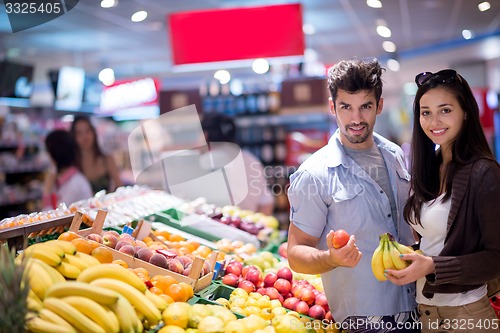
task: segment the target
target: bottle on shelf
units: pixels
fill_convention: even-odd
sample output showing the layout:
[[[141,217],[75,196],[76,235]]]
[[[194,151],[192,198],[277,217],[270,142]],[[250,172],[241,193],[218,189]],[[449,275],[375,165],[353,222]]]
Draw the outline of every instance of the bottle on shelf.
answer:
[[[268,109],[270,114],[277,114],[280,108],[280,93],[278,89],[278,85],[274,83],[272,83],[269,87],[269,89],[267,95],[267,99]]]
[[[238,79],[232,79],[229,83],[229,87],[230,93],[233,98],[234,112],[235,116],[239,116],[244,115],[245,111],[246,104],[245,97],[243,93],[243,89],[244,89],[242,81]]]

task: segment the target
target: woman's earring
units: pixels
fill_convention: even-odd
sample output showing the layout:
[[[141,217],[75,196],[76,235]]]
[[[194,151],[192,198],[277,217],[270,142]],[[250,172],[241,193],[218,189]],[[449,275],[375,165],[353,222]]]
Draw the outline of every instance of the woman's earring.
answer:
[[[467,120],[467,114],[465,112],[464,116],[464,120]]]

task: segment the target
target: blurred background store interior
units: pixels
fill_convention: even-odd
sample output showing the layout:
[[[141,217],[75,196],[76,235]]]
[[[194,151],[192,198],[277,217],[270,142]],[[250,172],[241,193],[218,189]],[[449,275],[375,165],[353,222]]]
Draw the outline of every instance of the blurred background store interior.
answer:
[[[130,161],[129,136],[141,123],[184,106],[194,104],[200,116],[210,112],[221,112],[235,117],[239,128],[238,143],[255,154],[263,161],[276,197],[276,215],[286,220],[288,205],[285,190],[288,176],[303,159],[324,144],[336,127],[335,120],[328,112],[325,76],[327,68],[342,59],[377,57],[384,66],[384,111],[377,120],[376,131],[405,147],[411,142],[412,106],[415,89],[414,78],[419,72],[453,68],[466,78],[473,88],[481,108],[484,130],[496,156],[500,158],[500,116],[498,102],[500,91],[500,0],[321,0],[299,1],[224,0],[160,1],[156,0],[83,0],[59,18],[22,31],[13,32],[4,5],[0,5],[0,218],[39,210],[43,175],[49,164],[42,143],[47,132],[55,128],[68,128],[74,115],[83,114],[93,117],[104,150],[114,155],[127,185],[135,182]],[[197,140],[181,122],[168,129],[159,127],[160,137],[164,131],[186,146]],[[143,182],[159,187],[152,179]]]

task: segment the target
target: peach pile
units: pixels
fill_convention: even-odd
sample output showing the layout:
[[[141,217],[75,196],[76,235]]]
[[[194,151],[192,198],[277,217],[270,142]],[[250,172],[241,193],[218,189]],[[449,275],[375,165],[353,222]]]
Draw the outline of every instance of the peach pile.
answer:
[[[130,235],[125,233],[121,234],[115,231],[106,231],[101,235],[93,233],[84,238],[72,232],[65,232],[58,238],[70,241],[77,246],[78,251],[90,254],[93,252],[97,255],[104,257],[105,262],[112,262],[112,253],[106,254],[100,254],[105,247],[98,248],[98,244],[102,244],[117,251],[134,257],[170,271],[187,276],[190,274],[193,261],[196,255],[205,259],[203,269],[200,275],[203,276],[209,273],[210,269],[207,259],[213,251],[209,248],[192,241],[187,241],[178,235],[171,234],[168,241],[164,242],[160,241],[166,236],[165,232],[159,232],[157,237],[159,241],[153,241],[150,237],[146,237],[143,241],[135,239]]]

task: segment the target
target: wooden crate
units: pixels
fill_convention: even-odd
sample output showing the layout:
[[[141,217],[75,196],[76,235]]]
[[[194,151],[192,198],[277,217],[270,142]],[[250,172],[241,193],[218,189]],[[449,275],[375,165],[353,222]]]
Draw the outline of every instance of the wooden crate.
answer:
[[[179,282],[185,282],[192,286],[194,291],[196,292],[209,286],[212,280],[214,268],[218,254],[218,251],[213,251],[209,259],[210,272],[203,276],[199,277],[203,269],[204,259],[197,257],[193,261],[190,274],[187,276],[156,266],[144,261],[108,247],[105,247],[112,252],[114,260],[120,259],[126,262],[130,268],[136,268],[140,267],[144,268],[149,272],[150,276],[159,275],[169,275],[173,277]],[[92,233],[102,235],[103,233],[102,227],[107,213],[104,211],[100,210],[97,215],[91,227],[86,229],[79,229],[82,222],[83,214],[76,212],[70,226],[69,230],[78,234],[82,237],[85,237]]]

